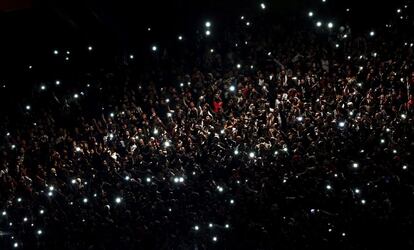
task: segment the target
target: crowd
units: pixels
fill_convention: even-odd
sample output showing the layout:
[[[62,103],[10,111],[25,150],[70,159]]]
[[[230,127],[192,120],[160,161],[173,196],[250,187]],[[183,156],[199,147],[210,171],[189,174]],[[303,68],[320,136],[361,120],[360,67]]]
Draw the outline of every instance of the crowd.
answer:
[[[56,91],[43,95],[43,109],[22,105],[27,122],[18,125],[8,122],[2,140],[0,162],[0,246],[5,248],[42,249],[370,249],[377,247],[408,249],[414,248],[414,210],[409,206],[414,200],[413,169],[414,47],[401,38],[400,30],[376,32],[375,36],[348,37],[336,43],[333,37],[319,34],[313,30],[292,31],[279,26],[269,28],[264,26],[248,34],[241,31],[229,32],[225,41],[210,48],[200,46],[195,53],[182,53],[189,58],[181,60],[160,54],[162,65],[169,67],[168,73],[162,66],[141,78],[133,74],[133,66],[96,73],[84,91],[65,99]],[[185,70],[188,60],[197,65],[191,70]]]

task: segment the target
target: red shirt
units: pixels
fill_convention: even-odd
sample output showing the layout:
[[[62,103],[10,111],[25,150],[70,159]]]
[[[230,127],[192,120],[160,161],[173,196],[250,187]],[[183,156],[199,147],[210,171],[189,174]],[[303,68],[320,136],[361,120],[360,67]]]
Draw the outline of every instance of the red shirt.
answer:
[[[218,102],[214,101],[213,102],[213,110],[215,113],[220,112],[218,111],[222,108],[223,102],[219,101]]]

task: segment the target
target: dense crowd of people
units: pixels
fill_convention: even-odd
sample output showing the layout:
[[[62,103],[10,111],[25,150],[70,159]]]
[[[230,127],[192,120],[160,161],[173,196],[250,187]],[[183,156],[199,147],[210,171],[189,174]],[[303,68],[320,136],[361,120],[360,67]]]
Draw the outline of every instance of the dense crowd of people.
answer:
[[[378,246],[413,249],[414,210],[408,206],[414,201],[413,169],[414,48],[398,29],[378,29],[375,35],[352,36],[351,32],[327,36],[311,29],[295,31],[279,26],[269,27],[264,25],[253,32],[231,31],[221,43],[197,47],[198,51],[183,53],[183,58],[174,58],[160,52],[160,67],[141,78],[133,73],[133,64],[111,71],[95,72],[88,84],[67,98],[61,89],[42,94],[42,108],[36,108],[35,103],[21,106],[26,122],[15,126],[11,121],[5,122],[0,161],[0,226],[2,246],[41,249],[368,249]],[[185,63],[192,60],[196,66],[187,71]]]

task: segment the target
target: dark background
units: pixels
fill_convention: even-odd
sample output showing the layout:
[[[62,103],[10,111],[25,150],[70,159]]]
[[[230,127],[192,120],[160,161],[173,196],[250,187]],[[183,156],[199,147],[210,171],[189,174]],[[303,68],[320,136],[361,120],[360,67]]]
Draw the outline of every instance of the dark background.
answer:
[[[204,1],[184,0],[163,1],[157,0],[146,1],[100,0],[62,0],[58,1],[46,0],[0,0],[0,80],[15,80],[29,64],[37,65],[42,64],[47,72],[48,62],[53,64],[51,51],[55,48],[63,50],[69,49],[73,53],[70,60],[76,60],[76,51],[78,51],[78,61],[84,61],[82,53],[90,43],[101,52],[99,62],[112,61],[116,56],[120,57],[133,53],[144,58],[153,42],[165,47],[176,41],[177,35],[181,34],[188,37],[195,33],[197,29],[202,29],[204,21],[208,19],[214,23],[213,30],[217,32],[230,24],[242,14],[251,17],[261,12],[257,10],[261,1],[257,0],[208,0]],[[306,18],[309,10],[317,12],[319,17],[331,19],[335,22],[342,24],[351,24],[354,30],[364,30],[379,23],[384,24],[394,13],[397,5],[404,1],[345,0],[341,1],[326,0],[328,2],[301,0],[266,0],[267,8],[265,14],[273,22],[283,23],[290,18]],[[353,10],[349,13],[344,13],[347,7]],[[148,25],[153,29],[150,33],[146,31]]]

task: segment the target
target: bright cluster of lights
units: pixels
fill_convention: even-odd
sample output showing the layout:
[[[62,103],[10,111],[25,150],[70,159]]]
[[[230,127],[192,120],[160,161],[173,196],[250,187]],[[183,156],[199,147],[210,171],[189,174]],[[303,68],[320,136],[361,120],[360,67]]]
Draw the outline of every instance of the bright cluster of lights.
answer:
[[[174,183],[183,183],[184,181],[184,177],[174,177],[173,181],[174,179]]]

